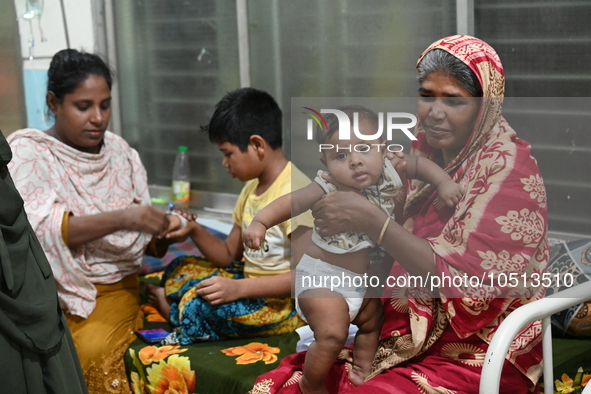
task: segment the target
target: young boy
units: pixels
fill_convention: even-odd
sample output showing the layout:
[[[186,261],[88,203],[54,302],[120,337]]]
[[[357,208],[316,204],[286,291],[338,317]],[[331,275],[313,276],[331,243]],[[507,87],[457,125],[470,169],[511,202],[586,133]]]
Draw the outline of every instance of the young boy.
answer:
[[[148,298],[178,329],[169,336],[168,343],[187,344],[199,340],[217,340],[229,337],[274,335],[293,331],[303,324],[296,314],[291,296],[290,259],[299,260],[311,238],[313,219],[309,211],[269,230],[266,242],[260,250],[244,249],[241,235],[258,211],[277,198],[307,184],[312,181],[286,159],[282,151],[282,112],[273,98],[267,93],[251,88],[242,88],[229,93],[218,103],[208,126],[204,128],[224,156],[222,164],[231,176],[245,182],[233,212],[234,225],[226,240],[220,240],[195,221],[191,220],[186,227],[168,235],[176,238],[182,235],[190,236],[207,261],[193,257],[176,259],[167,268],[162,281],[164,287],[147,286]],[[236,262],[244,258],[244,273],[236,273]],[[274,298],[273,302],[268,302],[268,298]]]
[[[324,380],[346,340],[349,323],[357,324],[359,330],[355,339],[353,366],[348,376],[353,385],[360,385],[370,373],[373,359],[377,349],[381,324],[381,313],[364,313],[364,309],[381,311],[380,298],[364,299],[367,288],[354,286],[333,288],[333,277],[341,279],[349,278],[348,283],[363,283],[363,277],[369,270],[370,250],[380,244],[381,238],[374,242],[366,234],[353,232],[340,233],[330,237],[323,237],[314,232],[311,242],[296,269],[295,295],[297,312],[309,323],[317,341],[310,346],[306,356],[303,375],[299,382],[302,393],[325,393]],[[323,195],[337,189],[350,189],[364,195],[389,215],[382,231],[383,235],[393,214],[395,196],[403,183],[387,157],[384,141],[380,139],[366,141],[351,133],[351,140],[341,142],[338,137],[338,120],[332,116],[327,116],[328,130],[319,132],[318,143],[332,145],[332,149],[324,150],[320,160],[327,168],[334,183],[325,181],[320,170],[314,182],[306,187],[281,197],[259,212],[244,233],[244,244],[250,248],[257,249],[265,239],[266,229],[312,207]],[[454,206],[463,195],[462,188],[454,182],[447,173],[430,160],[415,156],[406,156],[405,177],[426,180],[438,189],[439,198],[448,206]],[[378,125],[378,116],[368,109],[360,106],[340,108],[351,120],[357,112],[359,131],[365,135],[375,135]]]

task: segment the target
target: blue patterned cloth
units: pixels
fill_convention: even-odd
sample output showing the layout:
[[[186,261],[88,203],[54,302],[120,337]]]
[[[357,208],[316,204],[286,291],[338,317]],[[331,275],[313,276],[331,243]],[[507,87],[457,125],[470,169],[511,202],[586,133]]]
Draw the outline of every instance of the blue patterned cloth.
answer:
[[[177,343],[183,345],[201,341],[215,341],[230,338],[277,335],[291,332],[304,324],[295,311],[293,299],[289,298],[253,298],[241,299],[220,305],[212,305],[196,294],[196,286],[203,280],[216,276],[221,276],[234,280],[244,279],[243,262],[235,262],[229,267],[223,269],[200,257],[194,256],[179,256],[168,265],[162,278],[161,286],[165,287],[167,296],[173,301],[170,311],[170,323],[177,328],[174,333],[163,341],[168,344]]]

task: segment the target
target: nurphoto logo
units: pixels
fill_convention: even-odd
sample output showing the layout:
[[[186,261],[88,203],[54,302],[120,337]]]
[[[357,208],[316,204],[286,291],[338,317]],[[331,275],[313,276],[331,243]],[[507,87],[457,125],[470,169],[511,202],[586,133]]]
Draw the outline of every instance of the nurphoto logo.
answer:
[[[418,140],[409,129],[413,127],[417,124],[417,119],[415,115],[404,112],[387,112],[385,116],[383,112],[378,112],[378,129],[375,134],[362,134],[359,130],[359,114],[354,111],[353,120],[353,131],[355,136],[361,140],[368,141],[380,139],[384,131],[384,117],[386,120],[386,139],[391,141],[394,130],[400,130],[411,140]],[[328,123],[322,114],[328,113],[336,115],[339,124],[338,131],[339,141],[351,140],[351,120],[345,112],[337,109],[321,109],[319,112],[309,107],[302,107],[310,112],[303,112],[311,117],[307,121],[307,140],[313,140],[313,133],[314,121],[321,130],[328,130]],[[402,151],[402,145],[398,144],[385,145],[389,152],[397,152]],[[336,147],[331,144],[319,144],[319,151],[326,149],[333,149]],[[354,151],[362,151],[368,144],[360,144],[353,147]],[[410,121],[405,123],[399,123],[399,119],[405,119]],[[383,145],[371,144],[378,146],[378,150]],[[337,145],[337,150],[341,149]]]

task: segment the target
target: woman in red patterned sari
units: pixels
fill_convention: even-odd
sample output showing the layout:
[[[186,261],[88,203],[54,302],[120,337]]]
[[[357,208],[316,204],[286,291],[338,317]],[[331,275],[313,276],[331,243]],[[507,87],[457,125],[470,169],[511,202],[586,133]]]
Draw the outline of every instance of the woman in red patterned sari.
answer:
[[[337,191],[325,197],[314,209],[316,224],[325,234],[352,229],[364,231],[375,240],[382,238],[381,246],[395,259],[390,275],[395,278],[411,275],[427,278],[482,278],[483,285],[465,281],[459,286],[442,286],[436,298],[418,288],[391,288],[384,298],[384,320],[380,346],[374,361],[373,372],[362,386],[353,387],[346,378],[350,351],[343,349],[340,362],[335,363],[327,380],[328,393],[478,393],[484,355],[496,329],[508,314],[520,306],[543,296],[544,288],[531,286],[531,279],[544,270],[548,259],[546,193],[536,161],[530,154],[530,145],[519,138],[500,113],[505,86],[503,68],[496,52],[485,42],[469,36],[451,36],[433,43],[420,57],[417,66],[420,84],[417,111],[419,121],[410,153],[427,157],[440,165],[467,191],[455,208],[448,208],[438,202],[436,192],[427,184],[417,180],[408,180],[403,224],[387,223],[385,215],[365,199],[351,192]],[[536,383],[541,373],[541,322],[534,322],[524,328],[512,345],[506,359],[501,382],[501,392],[526,393],[537,389]],[[305,354],[298,353],[283,360],[278,368],[260,377],[251,393],[299,393],[298,382]],[[498,279],[512,274],[521,285],[500,287]]]

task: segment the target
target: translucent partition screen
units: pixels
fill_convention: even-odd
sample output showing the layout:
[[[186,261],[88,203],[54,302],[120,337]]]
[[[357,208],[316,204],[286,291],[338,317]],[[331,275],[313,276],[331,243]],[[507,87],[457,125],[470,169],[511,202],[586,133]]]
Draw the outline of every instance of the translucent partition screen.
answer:
[[[200,190],[236,192],[240,190],[240,183],[231,179],[221,165],[221,154],[209,141],[206,134],[200,131],[200,126],[206,124],[213,113],[214,105],[225,93],[238,87],[238,58],[235,2],[226,0],[172,1],[147,0],[143,1],[113,1],[117,41],[118,75],[121,91],[122,115],[122,132],[127,141],[138,150],[147,169],[150,184],[170,186],[173,164],[178,145],[185,145],[189,148],[192,188]]]
[[[570,0],[538,0],[532,1],[480,0],[475,2],[475,35],[491,44],[499,54],[505,68],[507,97],[531,97],[530,106],[514,106],[512,100],[506,99],[503,113],[510,123],[516,127],[517,135],[532,144],[532,153],[538,161],[548,194],[549,226],[551,231],[591,236],[591,143],[588,126],[591,122],[591,109],[589,102],[591,91],[591,2]],[[535,99],[540,98],[562,97],[564,99]]]
[[[398,1],[382,0],[358,1],[350,0],[328,1],[309,0],[297,1],[284,1],[276,0],[264,1],[250,0],[248,4],[252,82],[254,86],[268,91],[275,96],[284,110],[286,133],[288,137],[290,122],[290,105],[292,97],[395,97],[414,96],[417,91],[415,64],[418,57],[427,46],[438,38],[455,33],[455,0],[438,0]],[[289,138],[285,138],[286,151],[290,151]]]
[[[112,2],[114,8],[124,137],[140,152],[152,184],[169,185],[177,145],[188,145],[191,158],[193,189],[238,193],[240,182],[231,180],[221,165],[221,155],[198,128],[210,118],[215,103],[227,92],[239,87],[239,73],[236,4],[234,0],[187,0],[183,1],[138,0]],[[290,106],[292,97],[407,97],[416,95],[415,61],[420,54],[433,40],[456,33],[456,0],[349,0],[317,1],[248,0],[247,4],[251,86],[271,92],[284,110],[284,151],[290,156]],[[498,52],[504,64],[506,76],[506,95],[510,97],[591,97],[591,22],[591,2],[571,0],[480,0],[474,2],[475,35],[490,43]],[[591,235],[591,180],[587,163],[591,148],[582,130],[591,120],[588,110],[580,106],[540,109],[539,122],[555,124],[555,133],[538,135],[539,128],[531,121],[519,126],[518,134],[532,144],[548,189],[551,230]],[[503,113],[514,124],[532,113],[522,114],[506,106]],[[577,120],[582,127],[575,129],[562,127],[561,117]]]
[[[214,104],[227,92],[239,87],[238,43],[235,0],[200,0],[172,1],[146,0],[125,2],[113,1],[116,29],[119,79],[121,92],[123,135],[139,152],[148,170],[150,184],[169,185],[177,145],[188,145],[191,159],[193,189],[238,193],[241,184],[230,179],[221,166],[221,155],[197,129],[211,117]],[[416,91],[414,64],[421,51],[437,37],[455,33],[455,0],[388,1],[287,1],[248,1],[250,66],[252,86],[270,92],[284,110],[284,150],[289,157],[290,98],[300,96],[408,96]]]

